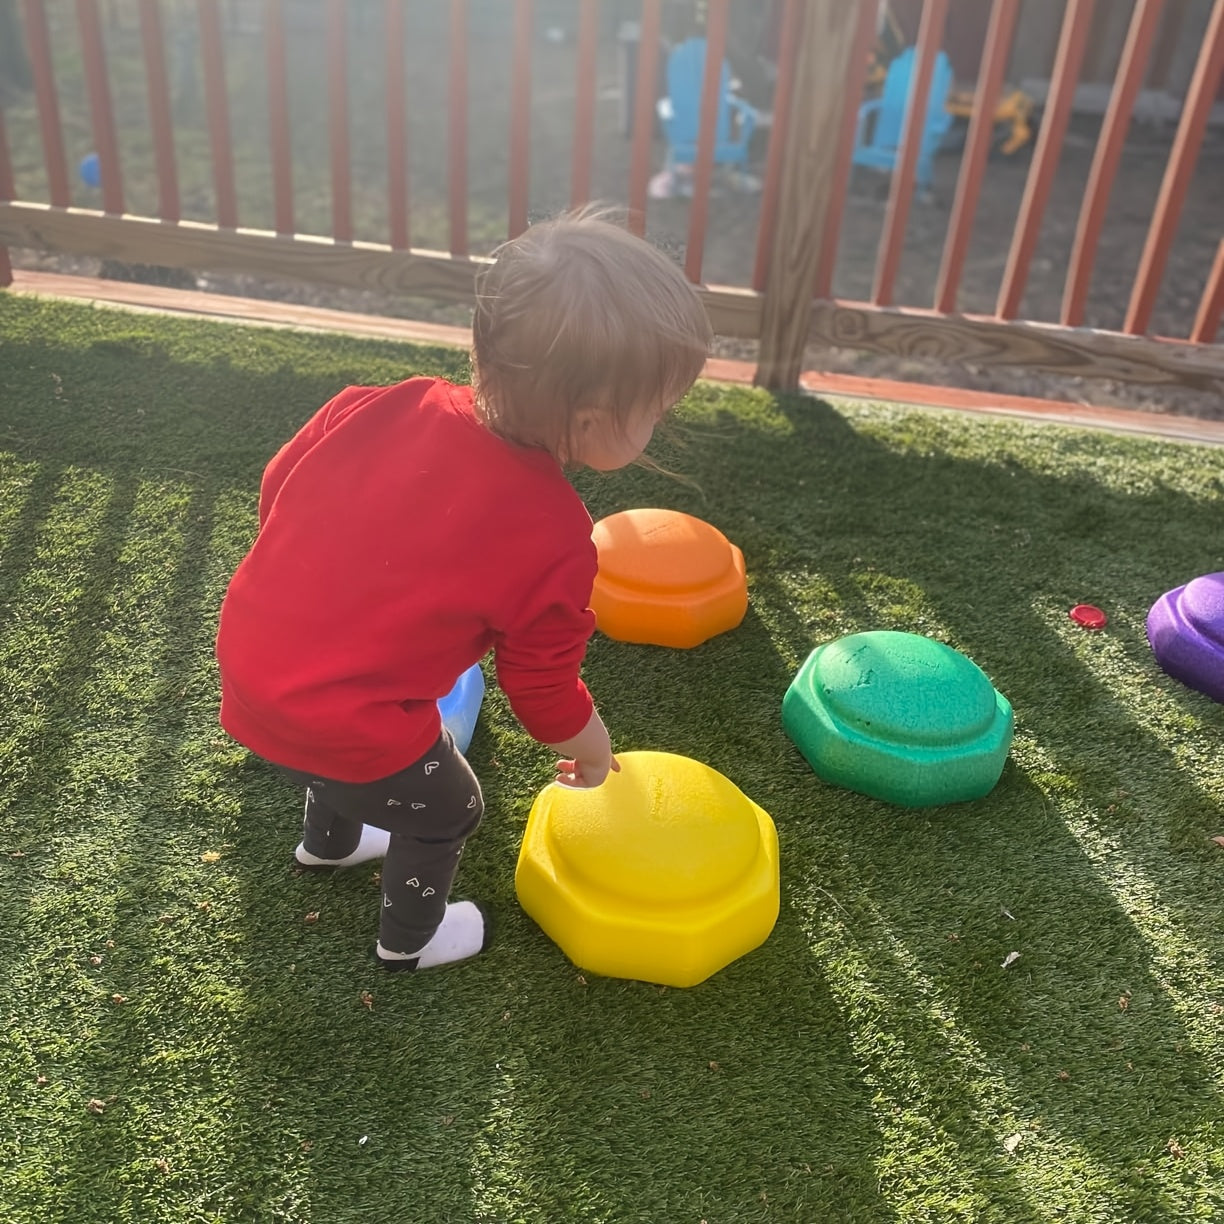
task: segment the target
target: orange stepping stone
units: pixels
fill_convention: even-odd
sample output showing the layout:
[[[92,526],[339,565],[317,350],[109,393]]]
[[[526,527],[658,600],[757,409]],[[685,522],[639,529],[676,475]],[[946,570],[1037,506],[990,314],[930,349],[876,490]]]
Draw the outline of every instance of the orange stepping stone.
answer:
[[[695,517],[673,510],[644,508],[624,511],[599,520],[592,533],[598,552],[599,566],[591,601],[599,630],[620,641],[684,648],[693,647],[740,624],[746,612],[748,600],[744,554],[715,527]]]

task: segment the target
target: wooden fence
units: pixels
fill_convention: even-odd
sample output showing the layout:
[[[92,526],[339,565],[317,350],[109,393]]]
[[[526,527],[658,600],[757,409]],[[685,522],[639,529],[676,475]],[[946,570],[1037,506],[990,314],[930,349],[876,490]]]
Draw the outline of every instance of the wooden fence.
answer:
[[[508,91],[496,114],[469,112],[472,0],[430,3],[430,20],[443,17],[433,48],[445,61],[445,99],[435,99],[445,140],[446,239],[441,250],[414,246],[405,116],[419,103],[403,57],[423,10],[402,0],[365,0],[358,46],[346,0],[317,0],[323,44],[331,233],[300,234],[285,26],[291,0],[244,3],[244,38],[261,46],[274,223],[270,229],[244,227],[239,213],[234,150],[235,104],[227,78],[225,20],[234,15],[218,0],[76,0],[71,4],[23,0],[21,10],[47,198],[19,198],[9,119],[0,108],[0,284],[12,283],[7,246],[386,291],[439,301],[470,303],[479,260],[469,234],[469,145],[474,129],[505,124],[507,233],[514,236],[528,225],[533,69],[536,0],[504,0]],[[1018,316],[1064,142],[1094,15],[1094,0],[1066,0],[1046,102],[993,313],[958,314],[957,304],[1014,34],[1021,0],[990,0],[990,17],[933,302],[896,304],[896,285],[914,196],[922,114],[948,17],[949,0],[923,0],[909,110],[891,183],[871,293],[861,302],[833,297],[833,274],[848,199],[857,114],[877,25],[877,0],[779,0],[776,74],[751,277],[742,285],[704,284],[702,272],[710,224],[719,75],[729,28],[730,0],[707,0],[700,132],[683,255],[686,272],[700,287],[717,333],[759,341],[758,383],[775,388],[796,387],[806,345],[813,342],[896,355],[1224,391],[1224,347],[1216,342],[1224,309],[1224,210],[1220,213],[1218,250],[1188,335],[1150,336],[1153,310],[1224,70],[1224,0],[1215,0],[1188,85],[1121,327],[1109,332],[1083,327],[1086,296],[1134,106],[1157,35],[1165,0],[1136,0],[1086,186],[1058,320],[1028,321]],[[185,220],[167,46],[167,20],[191,22],[201,78],[214,209],[211,221]],[[157,206],[132,214],[125,193],[126,163],[115,121],[107,43],[117,13],[137,31]],[[630,228],[647,231],[664,0],[640,0],[625,194]],[[581,204],[591,195],[598,52],[607,42],[607,1],[572,0],[573,110],[568,203]],[[366,108],[356,121],[351,103],[356,78],[376,73],[382,97],[377,124],[385,132],[385,233],[379,242],[354,237],[352,137],[372,124]],[[57,82],[65,24],[80,60],[102,207],[75,204]]]

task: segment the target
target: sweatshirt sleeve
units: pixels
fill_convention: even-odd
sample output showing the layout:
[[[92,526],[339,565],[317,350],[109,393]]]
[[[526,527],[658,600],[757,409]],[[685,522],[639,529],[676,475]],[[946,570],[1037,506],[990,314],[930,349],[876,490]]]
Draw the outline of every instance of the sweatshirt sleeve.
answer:
[[[527,598],[495,640],[494,648],[498,682],[507,696],[513,711],[528,733],[541,743],[556,743],[571,738],[584,728],[593,710],[593,701],[579,674],[588,641],[595,628],[595,617],[589,606],[597,562],[594,544],[588,539],[571,556],[554,565],[538,578]]]

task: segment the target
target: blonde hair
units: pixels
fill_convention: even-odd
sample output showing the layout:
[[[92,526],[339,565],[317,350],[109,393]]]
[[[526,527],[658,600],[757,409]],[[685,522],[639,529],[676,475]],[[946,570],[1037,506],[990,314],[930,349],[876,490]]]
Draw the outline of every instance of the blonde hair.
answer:
[[[712,338],[710,324],[696,290],[667,256],[608,219],[607,212],[587,210],[537,224],[495,250],[492,263],[478,276],[473,324],[473,377],[477,415],[489,429],[512,442],[547,448],[562,464],[573,459],[577,412],[590,408],[605,413],[613,429],[623,429],[634,413],[648,407],[667,411],[690,388],[704,365]]]

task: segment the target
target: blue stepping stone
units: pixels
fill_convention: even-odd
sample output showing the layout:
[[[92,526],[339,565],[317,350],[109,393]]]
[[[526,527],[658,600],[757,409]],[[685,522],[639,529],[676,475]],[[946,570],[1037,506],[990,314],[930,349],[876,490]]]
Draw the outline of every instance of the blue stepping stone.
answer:
[[[485,690],[485,681],[479,665],[474,665],[461,675],[451,691],[437,702],[443,723],[451,734],[460,752],[466,753],[473,735]]]

